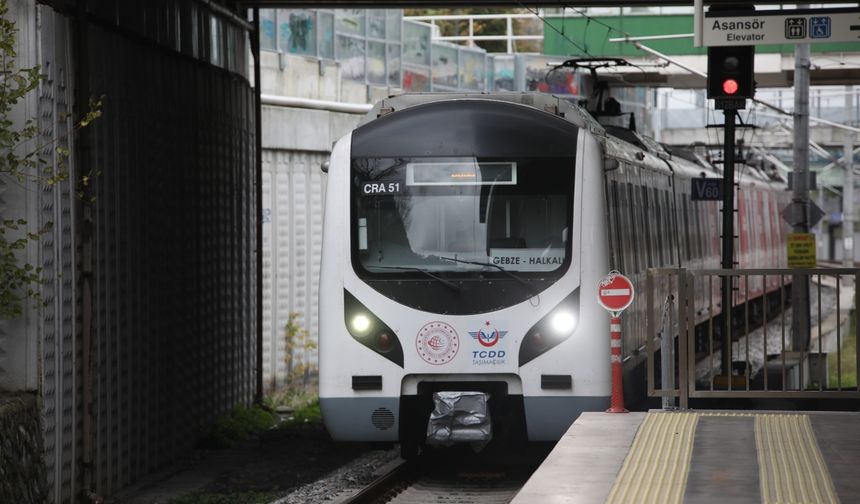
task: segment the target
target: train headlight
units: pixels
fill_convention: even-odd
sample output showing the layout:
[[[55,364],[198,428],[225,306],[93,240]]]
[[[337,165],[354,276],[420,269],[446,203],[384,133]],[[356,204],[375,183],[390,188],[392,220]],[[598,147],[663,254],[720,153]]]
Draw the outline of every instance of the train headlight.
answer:
[[[519,352],[519,366],[522,366],[570,337],[576,328],[579,315],[579,289],[577,288],[533,326],[528,331],[521,342]]]
[[[404,367],[404,357],[402,347],[396,333],[371,311],[346,290],[344,290],[344,323],[349,334],[358,342],[401,367]]]
[[[564,334],[566,335],[572,333],[576,325],[576,319],[572,312],[566,311],[560,311],[552,316],[551,323],[552,329],[558,334]]]
[[[365,314],[360,314],[353,317],[351,324],[354,330],[359,333],[364,333],[369,329],[370,325],[370,320]]]

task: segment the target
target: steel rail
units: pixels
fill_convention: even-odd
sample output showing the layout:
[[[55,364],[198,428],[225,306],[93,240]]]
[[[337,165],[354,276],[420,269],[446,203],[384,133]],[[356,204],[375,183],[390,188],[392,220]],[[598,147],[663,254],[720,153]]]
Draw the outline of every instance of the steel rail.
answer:
[[[356,493],[340,503],[343,504],[370,504],[381,499],[389,492],[395,489],[398,485],[407,481],[417,473],[420,464],[418,459],[414,460],[402,461],[388,472],[380,476]]]

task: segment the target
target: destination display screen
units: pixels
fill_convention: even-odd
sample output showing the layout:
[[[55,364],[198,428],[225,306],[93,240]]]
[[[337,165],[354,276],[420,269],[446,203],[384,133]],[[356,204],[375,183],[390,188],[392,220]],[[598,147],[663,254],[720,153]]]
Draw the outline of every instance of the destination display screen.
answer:
[[[487,185],[517,185],[517,162],[409,162],[406,168],[406,185],[412,186]]]

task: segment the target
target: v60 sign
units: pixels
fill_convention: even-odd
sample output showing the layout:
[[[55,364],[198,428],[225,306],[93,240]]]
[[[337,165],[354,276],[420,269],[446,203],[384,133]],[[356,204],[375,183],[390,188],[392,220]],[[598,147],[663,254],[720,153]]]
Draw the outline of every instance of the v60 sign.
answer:
[[[697,178],[692,179],[691,196],[691,201],[718,201],[722,199],[722,179],[716,178]]]

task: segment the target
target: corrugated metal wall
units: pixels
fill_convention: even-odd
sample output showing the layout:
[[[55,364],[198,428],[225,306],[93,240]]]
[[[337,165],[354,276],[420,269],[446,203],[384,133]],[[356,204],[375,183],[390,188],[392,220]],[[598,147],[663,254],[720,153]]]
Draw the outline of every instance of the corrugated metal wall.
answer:
[[[41,263],[45,270],[45,307],[42,313],[42,381],[46,458],[54,502],[71,502],[86,488],[107,496],[154,470],[161,468],[192,447],[218,416],[252,400],[255,391],[256,325],[255,109],[253,92],[248,80],[248,39],[243,20],[210,10],[209,3],[161,0],[154,2],[89,2],[85,24],[40,6],[41,59],[47,78],[40,89],[39,122],[46,160],[57,162],[55,146],[70,147],[70,102],[75,95],[77,118],[87,97],[104,96],[103,116],[81,132],[75,148],[72,182],[46,188],[40,193],[41,223],[54,223],[41,242]],[[83,53],[75,55],[73,72],[70,63],[76,41],[84,41]]]
[[[25,299],[22,315],[13,319],[0,319],[0,391],[36,391],[40,383],[40,333],[42,322],[37,303]],[[7,230],[4,239],[13,240],[25,237],[25,232],[37,232],[41,209],[41,198],[37,176],[19,178],[0,172],[0,219],[16,221],[23,218],[28,224],[16,234]],[[36,17],[37,6],[26,0],[8,0],[5,4],[9,10],[3,17],[15,25],[14,61],[17,68],[30,68],[39,65],[38,36]],[[11,122],[11,128],[21,131],[28,121],[34,121],[38,117],[39,99],[37,92],[31,92],[12,104],[10,111],[2,118]],[[20,262],[36,266],[40,264],[40,247],[36,241],[30,241],[15,255]],[[28,154],[38,149],[40,137],[16,145],[19,155]]]
[[[96,122],[92,136],[92,165],[79,170],[94,169],[92,215],[93,293],[92,321],[95,483],[98,493],[110,494],[188,450],[215,418],[240,403],[249,403],[254,392],[255,298],[254,102],[251,88],[242,75],[178,54],[100,26],[91,26],[89,36],[90,95],[105,95],[104,116]],[[206,44],[215,38],[205,33],[216,21],[202,9],[190,21],[205,31],[199,37],[199,56],[218,64],[226,56]]]
[[[322,224],[326,177],[319,166],[330,157],[328,153],[266,149],[263,154],[263,227],[264,317],[263,322],[264,344],[264,383],[268,390],[286,386],[289,373],[287,357],[286,327],[290,313],[297,313],[295,321],[309,332],[314,342],[318,334],[318,289],[322,238]],[[300,359],[315,366],[317,362],[316,350],[297,345],[292,352],[294,365]]]
[[[80,395],[80,347],[76,345],[78,296],[75,291],[76,265],[76,249],[73,236],[74,212],[75,208],[72,184],[67,180],[54,185],[43,185],[40,195],[39,227],[51,226],[51,231],[43,235],[41,242],[41,263],[45,280],[42,291],[45,303],[42,311],[42,383],[44,443],[48,481],[52,488],[52,496],[56,502],[71,501],[78,488],[76,478],[79,473],[76,462],[81,440],[79,399]],[[45,77],[39,89],[39,109],[40,157],[56,171],[73,169],[72,160],[58,154],[58,148],[72,151],[72,126],[71,107],[73,87],[71,62],[70,25],[69,20],[46,7],[39,7],[41,62]]]

